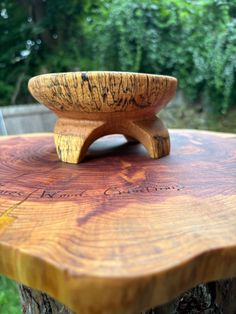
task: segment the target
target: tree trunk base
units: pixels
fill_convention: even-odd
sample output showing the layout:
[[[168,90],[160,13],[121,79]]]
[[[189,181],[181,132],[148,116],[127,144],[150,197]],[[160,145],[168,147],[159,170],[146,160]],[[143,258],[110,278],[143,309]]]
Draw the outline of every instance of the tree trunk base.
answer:
[[[25,286],[20,284],[19,287],[20,297],[22,309],[22,314],[72,314],[76,314],[71,311],[65,306],[54,299],[50,297],[46,294],[34,289]]]
[[[144,314],[217,314],[236,314],[236,278],[213,282],[206,284],[201,284],[183,294],[169,303],[141,313]],[[21,295],[22,313],[26,314],[75,314],[63,305],[46,294],[19,284],[20,297]]]

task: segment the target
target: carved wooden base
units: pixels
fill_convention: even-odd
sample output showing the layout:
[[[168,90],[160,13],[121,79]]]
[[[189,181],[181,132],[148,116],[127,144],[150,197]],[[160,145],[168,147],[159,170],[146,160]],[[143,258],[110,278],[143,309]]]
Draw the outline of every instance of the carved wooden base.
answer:
[[[215,314],[219,313],[232,314],[236,314],[236,300],[235,296],[236,290],[236,278],[213,282],[206,284],[201,284],[190,290],[184,293],[174,300],[166,304],[143,312],[134,314],[197,314],[195,313]],[[57,313],[66,314],[75,314],[63,305],[46,294],[19,284],[19,289],[21,298],[22,310],[22,314],[39,314],[44,313],[59,314]]]
[[[136,140],[145,146],[151,158],[159,158],[168,155],[170,151],[170,143],[168,130],[164,126],[161,120],[155,116],[144,120],[120,120],[122,121],[112,120],[108,121],[106,120],[102,121],[94,120],[76,120],[65,118],[59,118],[55,126],[54,132],[54,136],[57,153],[60,160],[70,163],[79,163],[84,158],[88,148],[95,140],[105,135],[118,133],[120,134],[124,134],[128,141],[134,141]]]

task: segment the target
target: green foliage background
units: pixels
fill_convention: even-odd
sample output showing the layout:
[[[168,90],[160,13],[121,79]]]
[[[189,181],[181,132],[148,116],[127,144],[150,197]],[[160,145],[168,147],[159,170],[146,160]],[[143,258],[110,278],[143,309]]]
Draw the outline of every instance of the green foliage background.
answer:
[[[138,0],[134,1],[126,0],[26,0],[6,0],[0,2],[0,105],[6,105],[16,103],[32,102],[27,89],[27,82],[30,77],[41,73],[50,72],[85,70],[109,70],[142,72],[175,75],[179,80],[179,87],[192,102],[200,102],[204,108],[225,113],[230,106],[235,105],[236,87],[236,0]]]
[[[19,294],[17,290],[17,288],[14,282],[6,278],[7,277],[0,276],[0,314],[20,314],[21,310],[19,298]]]

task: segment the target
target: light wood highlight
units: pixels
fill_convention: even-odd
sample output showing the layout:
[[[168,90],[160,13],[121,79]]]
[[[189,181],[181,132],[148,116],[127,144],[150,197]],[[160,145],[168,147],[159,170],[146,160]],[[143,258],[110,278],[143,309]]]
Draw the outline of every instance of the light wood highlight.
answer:
[[[172,154],[162,159],[150,159],[143,145],[129,143],[121,136],[111,136],[97,140],[89,149],[83,163],[73,165],[58,161],[52,135],[5,137],[0,140],[0,272],[26,285],[44,292],[56,299],[78,314],[108,313],[119,314],[136,314],[141,311],[169,301],[176,296],[199,283],[236,276],[236,135],[196,131],[175,130],[170,132],[172,140]]]
[[[155,113],[159,112],[169,101],[173,97],[176,88],[177,80],[173,77],[134,73],[122,72],[76,72],[72,73],[64,73],[46,74],[34,77],[29,82],[29,89],[31,93],[38,101],[43,103],[59,117],[54,130],[54,138],[58,156],[60,160],[70,163],[78,163],[82,161],[90,144],[98,138],[105,135],[119,133],[143,143],[152,158],[159,158],[169,154],[169,139],[168,132],[159,118],[155,118]]]

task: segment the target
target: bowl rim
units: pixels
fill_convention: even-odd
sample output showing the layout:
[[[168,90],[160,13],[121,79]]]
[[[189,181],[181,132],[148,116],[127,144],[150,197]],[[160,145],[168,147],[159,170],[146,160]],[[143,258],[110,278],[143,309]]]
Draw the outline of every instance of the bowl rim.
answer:
[[[117,71],[70,71],[68,72],[55,72],[45,73],[34,76],[29,79],[29,83],[32,80],[39,78],[56,76],[61,75],[74,75],[81,76],[82,74],[87,75],[87,74],[91,75],[96,74],[94,75],[110,74],[117,77],[121,75],[122,76],[129,75],[127,76],[145,77],[150,77],[159,79],[164,78],[162,79],[167,79],[171,81],[178,82],[178,80],[177,78],[173,76],[157,74],[149,73],[137,72]]]

